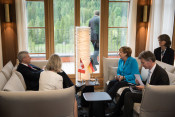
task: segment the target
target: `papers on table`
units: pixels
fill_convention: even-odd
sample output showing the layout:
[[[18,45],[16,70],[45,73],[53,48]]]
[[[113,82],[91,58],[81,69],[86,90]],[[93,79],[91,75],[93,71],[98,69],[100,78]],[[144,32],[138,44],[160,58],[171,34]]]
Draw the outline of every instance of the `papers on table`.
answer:
[[[136,79],[138,80],[139,84],[143,86],[144,85],[141,79],[139,74],[134,74]]]

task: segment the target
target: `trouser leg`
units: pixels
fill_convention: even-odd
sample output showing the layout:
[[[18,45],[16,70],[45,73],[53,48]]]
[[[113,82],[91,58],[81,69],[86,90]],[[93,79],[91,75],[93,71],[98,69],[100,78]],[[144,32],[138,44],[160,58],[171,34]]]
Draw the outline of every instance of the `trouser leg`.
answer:
[[[119,81],[121,82],[117,82],[106,92],[111,96],[112,100],[116,95],[116,91],[117,92],[119,88],[130,85],[125,81]]]
[[[96,65],[98,64],[98,62],[97,58],[99,54],[99,50],[94,50],[93,59],[93,64]]]
[[[129,90],[131,89],[127,88],[125,89],[124,89],[118,101],[117,102],[116,107],[116,111],[117,113],[120,112],[122,107],[123,107],[124,103],[124,98],[126,93],[131,91]]]
[[[125,94],[124,101],[124,117],[132,117],[133,115],[133,109],[134,103],[140,103],[142,98],[142,94],[136,93],[128,92]]]

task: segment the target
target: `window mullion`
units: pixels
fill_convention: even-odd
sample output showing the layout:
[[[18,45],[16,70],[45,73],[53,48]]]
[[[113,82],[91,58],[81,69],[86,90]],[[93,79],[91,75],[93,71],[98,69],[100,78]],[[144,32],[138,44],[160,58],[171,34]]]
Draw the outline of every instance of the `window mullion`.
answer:
[[[46,32],[45,30],[46,34],[46,59],[48,59],[50,55],[54,53],[54,22],[53,18],[54,20],[53,11],[53,0],[44,0],[45,10],[45,22]]]

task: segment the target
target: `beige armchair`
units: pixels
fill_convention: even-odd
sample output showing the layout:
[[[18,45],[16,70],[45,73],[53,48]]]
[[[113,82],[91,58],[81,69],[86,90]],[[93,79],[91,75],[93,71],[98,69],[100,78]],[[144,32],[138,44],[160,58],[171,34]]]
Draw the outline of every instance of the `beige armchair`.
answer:
[[[145,92],[144,90],[141,104],[137,103],[134,104],[134,117],[167,117],[175,117],[175,85],[160,86],[156,86],[148,85],[147,87],[146,85]]]
[[[16,92],[10,92],[0,91],[0,117],[74,117],[74,113],[75,91],[74,86],[69,88],[64,89],[49,91],[36,91]]]

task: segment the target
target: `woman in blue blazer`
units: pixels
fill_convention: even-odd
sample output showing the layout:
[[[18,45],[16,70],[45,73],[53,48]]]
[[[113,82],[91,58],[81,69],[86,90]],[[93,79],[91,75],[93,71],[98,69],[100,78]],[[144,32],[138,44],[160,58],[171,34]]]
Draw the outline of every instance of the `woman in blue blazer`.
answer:
[[[111,96],[112,100],[116,95],[116,91],[117,92],[119,88],[126,86],[129,86],[131,84],[136,84],[135,82],[135,78],[134,74],[138,74],[140,75],[139,71],[138,64],[135,58],[131,57],[131,55],[132,51],[130,47],[124,46],[119,49],[119,53],[120,59],[118,63],[117,76],[115,76],[115,79],[110,81],[108,86],[107,87],[107,93]]]

